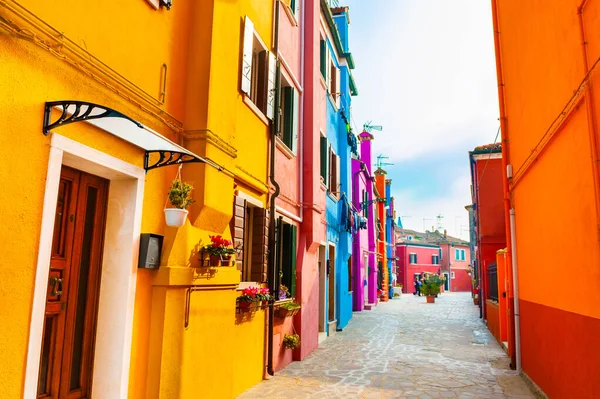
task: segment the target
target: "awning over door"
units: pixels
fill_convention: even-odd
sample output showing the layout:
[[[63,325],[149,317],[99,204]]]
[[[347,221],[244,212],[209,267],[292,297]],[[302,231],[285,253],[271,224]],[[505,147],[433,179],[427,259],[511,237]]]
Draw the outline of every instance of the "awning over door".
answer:
[[[200,162],[205,163],[221,171],[223,168],[210,160],[197,155],[131,118],[119,112],[107,107],[87,102],[66,100],[64,101],[46,102],[44,114],[43,132],[46,136],[52,130],[64,125],[83,121],[91,124],[109,133],[145,150],[144,168],[146,171],[165,166],[176,164]],[[57,120],[52,121],[52,111],[53,107],[62,113]]]

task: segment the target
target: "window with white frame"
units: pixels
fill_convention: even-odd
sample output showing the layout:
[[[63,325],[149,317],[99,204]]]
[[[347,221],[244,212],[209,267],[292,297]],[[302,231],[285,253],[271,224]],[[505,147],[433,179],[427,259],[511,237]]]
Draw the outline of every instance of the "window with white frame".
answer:
[[[299,91],[288,80],[282,73],[280,78],[281,86],[281,97],[279,111],[280,118],[278,135],[285,145],[295,154],[297,150],[299,123],[299,108],[300,104]]]
[[[417,264],[417,254],[415,253],[410,253],[409,256],[409,263],[412,264]]]
[[[339,199],[339,195],[340,189],[339,190],[340,183],[340,157],[335,154],[331,145],[329,147],[329,169],[328,167],[329,174],[328,183],[328,187],[330,194]]]
[[[466,250],[464,249],[457,249],[459,248],[455,249],[455,260],[460,261],[465,261],[466,259]]]
[[[252,21],[246,15],[245,20],[244,29],[241,85],[241,89],[261,112],[270,119],[273,119],[275,103],[275,85],[277,69],[275,55],[267,50],[266,46],[255,31]]]
[[[432,264],[437,265],[439,264],[439,255],[435,254],[433,255],[432,256]]]
[[[451,279],[454,279],[455,277],[455,272],[451,272]]]

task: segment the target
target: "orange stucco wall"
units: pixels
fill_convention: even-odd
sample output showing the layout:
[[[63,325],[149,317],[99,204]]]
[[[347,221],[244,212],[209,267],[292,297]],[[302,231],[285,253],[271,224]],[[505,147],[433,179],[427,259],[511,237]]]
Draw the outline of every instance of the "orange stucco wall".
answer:
[[[508,158],[515,174],[511,183],[511,196],[516,215],[516,242],[521,310],[522,368],[550,397],[570,397],[591,398],[599,395],[593,378],[585,379],[591,371],[595,376],[600,375],[600,353],[594,348],[573,363],[573,354],[596,336],[600,317],[600,258],[597,178],[596,173],[598,152],[593,143],[598,140],[598,102],[591,86],[586,87],[561,117],[562,110],[570,101],[591,66],[600,56],[600,1],[588,0],[582,14],[578,13],[581,0],[528,1],[505,0],[492,2],[498,23],[499,41],[496,50],[501,66],[500,77],[505,96],[499,100],[506,105],[504,132],[508,145]],[[584,295],[574,295],[572,290],[559,289],[567,279],[576,279],[574,286]],[[597,88],[599,80],[597,72],[591,79]],[[575,387],[578,393],[571,396],[569,389]],[[543,139],[548,131],[551,139]]]

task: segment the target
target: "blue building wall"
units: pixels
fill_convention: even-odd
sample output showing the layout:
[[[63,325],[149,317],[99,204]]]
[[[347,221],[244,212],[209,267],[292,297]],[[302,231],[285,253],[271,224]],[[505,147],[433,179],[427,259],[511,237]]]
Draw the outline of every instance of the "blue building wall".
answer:
[[[391,181],[388,185],[386,181],[386,235],[387,255],[389,282],[389,298],[393,300],[393,287],[392,283],[393,263],[393,258],[395,257],[394,250],[394,223],[393,210],[391,198]]]
[[[352,297],[349,261],[352,254],[352,234],[347,229],[346,224],[348,209],[351,205],[351,150],[348,141],[348,133],[347,122],[351,121],[350,110],[351,101],[350,88],[350,69],[336,58],[335,44],[328,38],[328,49],[336,66],[340,71],[340,105],[338,109],[332,96],[328,96],[327,107],[327,116],[326,137],[333,150],[340,158],[340,185],[336,199],[333,193],[327,192],[326,207],[327,231],[327,240],[336,245],[335,258],[335,275],[327,278],[335,278],[335,289],[337,329],[342,329],[346,327],[352,316]],[[342,46],[347,53],[348,26],[345,13],[334,18],[342,39]],[[345,54],[339,54],[341,58]],[[326,292],[326,298],[330,297]]]

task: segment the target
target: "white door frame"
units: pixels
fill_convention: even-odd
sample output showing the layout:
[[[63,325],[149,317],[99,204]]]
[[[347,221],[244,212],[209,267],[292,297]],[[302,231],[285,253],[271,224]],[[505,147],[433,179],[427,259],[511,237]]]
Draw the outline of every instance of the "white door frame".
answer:
[[[93,371],[92,397],[103,398],[127,398],[137,269],[145,178],[145,170],[60,135],[53,133],[51,143],[43,207],[40,239],[35,279],[24,384],[24,399],[37,398],[37,392],[40,358],[53,232],[61,169],[64,165],[110,180],[98,310]]]

